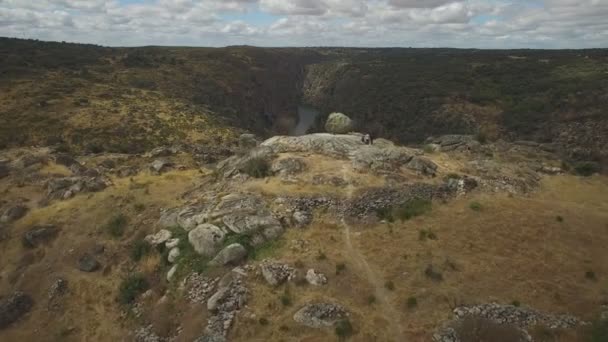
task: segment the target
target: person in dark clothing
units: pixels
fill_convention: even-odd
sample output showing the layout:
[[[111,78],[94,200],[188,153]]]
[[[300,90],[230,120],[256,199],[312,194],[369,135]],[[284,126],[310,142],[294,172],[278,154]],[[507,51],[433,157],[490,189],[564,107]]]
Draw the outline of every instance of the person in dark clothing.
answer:
[[[361,139],[362,143],[366,144],[367,145],[372,145],[373,143],[373,138],[371,134],[367,133],[368,134],[363,135]]]

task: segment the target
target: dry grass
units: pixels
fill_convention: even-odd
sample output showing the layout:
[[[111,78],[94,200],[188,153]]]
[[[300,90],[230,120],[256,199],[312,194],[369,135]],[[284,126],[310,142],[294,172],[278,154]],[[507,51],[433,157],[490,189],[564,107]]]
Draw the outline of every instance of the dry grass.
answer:
[[[394,282],[395,288],[390,294],[397,309],[405,336],[411,341],[428,341],[433,330],[450,316],[451,309],[457,305],[496,301],[507,304],[517,299],[524,305],[555,313],[568,312],[589,320],[596,314],[605,295],[601,282],[585,280],[585,271],[592,268],[601,280],[608,274],[608,254],[604,247],[608,242],[608,180],[600,177],[584,180],[569,176],[544,178],[541,190],[527,198],[480,194],[435,206],[432,212],[392,226],[361,227],[351,238],[382,278]],[[320,298],[332,298],[348,307],[353,314],[356,333],[352,341],[394,341],[387,333],[385,317],[377,309],[378,304],[368,304],[367,299],[373,292],[368,281],[354,271],[345,258],[341,227],[333,224],[320,222],[305,230],[292,230],[285,235],[286,242],[301,239],[309,241],[311,247],[306,251],[288,248],[278,251],[280,258],[293,264],[298,260],[308,268],[317,268],[329,276],[329,284],[321,290],[307,286],[291,291],[295,304],[286,309],[281,306],[278,299],[283,290],[270,288],[262,281],[254,282],[251,311],[271,320],[270,326],[261,326],[255,322],[245,322],[236,329],[234,337],[237,341],[290,340],[314,341],[335,339],[332,330],[303,329],[294,325],[291,316],[306,301]],[[423,272],[430,263],[443,274],[443,282],[432,282]],[[419,241],[419,229],[427,229],[437,234],[437,240]],[[471,201],[483,203],[484,211],[476,213],[468,208]],[[339,275],[334,274],[336,262],[346,262],[347,270]],[[417,299],[416,310],[407,310],[407,299],[415,294]],[[563,340],[578,340],[569,337],[577,334],[563,333]],[[320,250],[328,257],[324,260],[316,260]],[[554,220],[558,214],[566,219],[561,223]],[[280,325],[288,325],[288,332],[277,329]]]

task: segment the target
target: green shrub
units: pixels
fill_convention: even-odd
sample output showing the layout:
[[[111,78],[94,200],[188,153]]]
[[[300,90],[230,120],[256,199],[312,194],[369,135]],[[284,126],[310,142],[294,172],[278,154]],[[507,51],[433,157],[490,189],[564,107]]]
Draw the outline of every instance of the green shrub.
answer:
[[[344,271],[346,270],[346,264],[344,263],[337,263],[335,267],[336,271],[336,275],[338,275]]]
[[[416,307],[418,303],[417,302],[417,298],[413,296],[412,296],[407,299],[407,306],[410,310],[411,309]]]
[[[349,337],[353,334],[353,328],[351,322],[347,319],[342,319],[337,322],[336,323],[335,329],[335,333],[341,341]]]
[[[367,297],[367,301],[368,305],[371,305],[375,303],[376,301],[376,297],[374,295],[370,295]]]
[[[599,172],[600,172],[600,165],[594,162],[579,162],[574,165],[574,171],[579,175],[587,177]]]
[[[142,259],[142,257],[146,255],[151,251],[151,247],[149,243],[143,240],[137,240],[131,249],[130,256],[132,260],[137,262],[138,261]]]
[[[120,285],[118,299],[121,304],[129,304],[133,302],[137,296],[147,290],[149,286],[147,281],[143,275],[139,274],[132,274],[122,281]]]
[[[433,265],[428,265],[426,269],[425,270],[425,275],[430,279],[438,282],[443,280],[443,278],[442,273],[434,268]]]
[[[259,324],[265,326],[269,324],[269,323],[268,319],[262,317],[262,318],[259,319]]]
[[[250,176],[256,178],[264,178],[270,175],[270,163],[264,158],[260,157],[256,157],[248,160],[245,164],[240,171],[245,173]]]
[[[483,207],[482,206],[479,202],[474,201],[469,204],[469,208],[474,211],[481,211]]]
[[[291,306],[292,304],[292,300],[288,292],[286,292],[280,296],[280,300],[283,306]]]
[[[327,258],[327,257],[324,252],[319,252],[319,254],[317,254],[316,259],[316,260],[320,261],[328,259]]]
[[[394,222],[393,212],[393,208],[389,207],[384,207],[386,208],[380,208],[376,209],[376,216],[377,216],[379,220],[383,220],[389,222]]]
[[[597,320],[592,323],[590,330],[589,342],[604,342],[608,341],[608,320]]]
[[[437,238],[437,237],[435,233],[429,230],[425,230],[423,229],[419,231],[419,240],[422,241],[427,240],[425,239],[436,240]]]
[[[414,199],[409,201],[403,205],[397,208],[395,215],[398,218],[402,221],[408,220],[412,218],[423,214],[431,210],[432,206],[431,201],[423,199]]]
[[[518,307],[522,304],[517,300],[513,300],[511,303],[511,305],[516,306],[514,307]]]
[[[384,286],[387,290],[392,291],[395,289],[395,286],[393,282],[389,280],[385,282]]]
[[[597,278],[596,279],[596,274],[594,273],[595,272],[590,270],[585,272],[585,278],[589,279],[590,280],[596,280]]]
[[[556,221],[559,222],[563,222],[564,220],[565,219],[561,216],[560,215],[556,216]]]
[[[106,231],[112,236],[117,238],[122,236],[124,233],[128,220],[126,216],[122,214],[119,214],[110,219],[110,220],[106,225]]]
[[[137,213],[141,213],[142,212],[145,210],[145,205],[140,203],[138,203],[134,205],[134,209]]]

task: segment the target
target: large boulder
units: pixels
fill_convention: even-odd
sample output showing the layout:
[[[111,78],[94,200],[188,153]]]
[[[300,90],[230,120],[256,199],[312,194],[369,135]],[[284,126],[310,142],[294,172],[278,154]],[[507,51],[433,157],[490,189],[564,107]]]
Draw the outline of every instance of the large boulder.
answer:
[[[213,260],[211,260],[209,264],[213,266],[221,266],[238,264],[240,262],[247,256],[247,251],[245,247],[238,243],[234,243],[227,246],[218,253]]]
[[[26,214],[29,209],[25,206],[20,204],[18,204],[8,208],[0,217],[0,223],[7,223],[15,221],[21,218]]]
[[[14,322],[18,320],[23,316],[30,311],[34,304],[32,298],[28,295],[22,292],[15,292],[10,295],[1,299],[0,302],[0,330],[7,327]]]
[[[317,133],[300,136],[275,136],[264,141],[260,146],[270,148],[274,153],[307,152],[316,153],[334,157],[347,158],[350,154],[365,145],[361,141],[360,136],[356,135],[336,135],[325,133]]]
[[[325,130],[330,133],[337,134],[344,134],[348,133],[353,130],[353,121],[349,117],[342,113],[331,113],[328,118],[325,125]]]
[[[311,303],[313,304],[308,304],[303,307],[294,314],[293,318],[296,322],[312,328],[321,328],[331,326],[348,315],[346,309],[340,305],[331,303]]]
[[[208,257],[214,257],[225,238],[225,232],[216,226],[211,224],[201,224],[189,232],[188,239],[190,243],[198,254]]]
[[[22,243],[24,247],[30,248],[34,248],[39,245],[44,244],[49,242],[57,236],[59,229],[52,225],[39,225],[33,227],[24,234],[22,239]]]

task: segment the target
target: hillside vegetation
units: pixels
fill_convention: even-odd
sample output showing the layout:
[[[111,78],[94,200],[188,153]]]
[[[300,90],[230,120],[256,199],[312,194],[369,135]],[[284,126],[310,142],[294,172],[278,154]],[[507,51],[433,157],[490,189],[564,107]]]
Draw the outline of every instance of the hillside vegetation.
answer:
[[[317,128],[331,111],[342,111],[355,118],[361,128],[402,143],[419,143],[431,135],[456,133],[478,134],[484,139],[530,140],[552,144],[566,158],[606,164],[606,152],[601,150],[608,142],[608,116],[605,105],[608,101],[608,49],[551,51],[519,50],[392,49],[306,48],[260,48],[239,46],[215,49],[170,47],[108,48],[98,46],[4,39],[0,40],[0,134],[0,146],[62,143],[77,149],[84,149],[84,140],[95,141],[105,150],[126,152],[145,150],[157,145],[178,142],[232,141],[229,131],[242,129],[266,136],[289,131],[297,122],[296,107],[304,102],[322,111]]]

